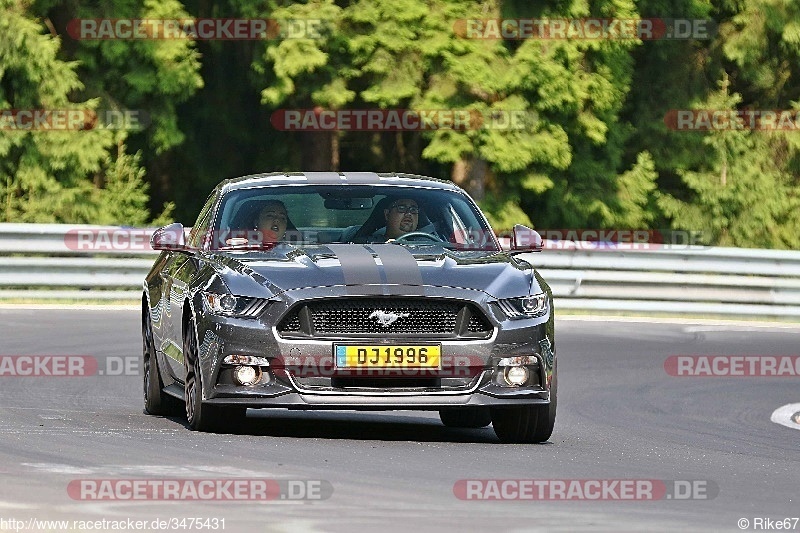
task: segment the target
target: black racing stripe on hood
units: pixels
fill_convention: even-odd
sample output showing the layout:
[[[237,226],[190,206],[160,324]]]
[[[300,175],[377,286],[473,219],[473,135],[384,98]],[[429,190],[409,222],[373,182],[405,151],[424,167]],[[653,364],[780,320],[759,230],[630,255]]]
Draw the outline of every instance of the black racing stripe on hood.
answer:
[[[348,293],[357,294],[382,294],[382,282],[380,272],[372,254],[361,245],[338,245],[335,250],[336,255],[341,265],[345,283],[348,287]]]
[[[404,246],[392,244],[376,244],[371,247],[381,260],[386,278],[388,284],[394,284],[408,286],[408,293],[414,295],[423,295],[423,281],[422,274],[416,259],[412,253]]]

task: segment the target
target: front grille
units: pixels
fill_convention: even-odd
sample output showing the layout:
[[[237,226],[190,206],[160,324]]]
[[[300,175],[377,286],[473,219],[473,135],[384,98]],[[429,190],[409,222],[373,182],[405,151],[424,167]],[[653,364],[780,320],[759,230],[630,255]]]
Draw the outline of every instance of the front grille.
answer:
[[[299,318],[299,314],[300,313],[296,312],[291,314],[288,318],[284,320],[279,329],[283,332],[301,332],[301,327]]]
[[[412,300],[402,301],[390,300],[385,302],[370,300],[365,302],[349,301],[341,303],[334,301],[309,305],[315,330],[319,334],[334,333],[451,333],[455,330],[455,322],[461,306],[456,303],[433,302]],[[379,321],[379,316],[392,316],[391,313],[401,318],[386,326],[382,326]]]
[[[467,326],[467,331],[472,332],[483,332],[491,328],[490,327],[486,320],[482,315],[478,315],[472,314],[469,319]]]
[[[314,301],[297,307],[279,323],[278,330],[281,334],[298,334],[322,336],[351,335],[429,335],[482,338],[491,335],[492,326],[481,312],[473,304],[452,300],[442,300],[418,298],[343,298],[332,300]]]

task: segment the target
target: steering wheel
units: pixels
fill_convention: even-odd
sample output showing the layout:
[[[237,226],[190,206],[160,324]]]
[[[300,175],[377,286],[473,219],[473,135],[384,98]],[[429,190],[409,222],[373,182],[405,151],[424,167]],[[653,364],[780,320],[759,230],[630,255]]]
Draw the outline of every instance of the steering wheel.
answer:
[[[424,232],[418,231],[412,232],[406,233],[396,238],[395,241],[404,241],[416,240],[409,238],[417,237],[421,237],[425,239],[429,240],[433,242],[446,242],[436,235]]]

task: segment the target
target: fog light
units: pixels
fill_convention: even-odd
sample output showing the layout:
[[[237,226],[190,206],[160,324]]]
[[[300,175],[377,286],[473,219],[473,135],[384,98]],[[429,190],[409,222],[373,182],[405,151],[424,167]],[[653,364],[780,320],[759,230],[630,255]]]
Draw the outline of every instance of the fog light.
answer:
[[[261,377],[261,370],[259,367],[249,366],[237,366],[234,371],[234,379],[241,385],[248,386],[253,385],[259,381]]]
[[[516,386],[520,386],[527,382],[529,377],[529,373],[527,368],[520,366],[515,366],[511,367],[506,367],[504,371],[504,379],[509,385]]]

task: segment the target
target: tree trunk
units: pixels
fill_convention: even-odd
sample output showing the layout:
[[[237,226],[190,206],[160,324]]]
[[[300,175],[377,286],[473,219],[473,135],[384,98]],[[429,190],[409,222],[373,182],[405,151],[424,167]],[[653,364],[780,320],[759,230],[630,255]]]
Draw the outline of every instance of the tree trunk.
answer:
[[[452,181],[467,191],[467,193],[477,201],[483,200],[485,193],[485,187],[489,171],[488,165],[486,161],[479,158],[468,157],[460,160],[455,163],[451,174]]]
[[[337,172],[340,170],[340,161],[339,138],[339,132],[331,132],[331,166],[330,170]]]
[[[297,169],[303,171],[334,171],[338,170],[339,162],[339,145],[337,132],[319,131],[311,131],[302,133],[302,168]]]

